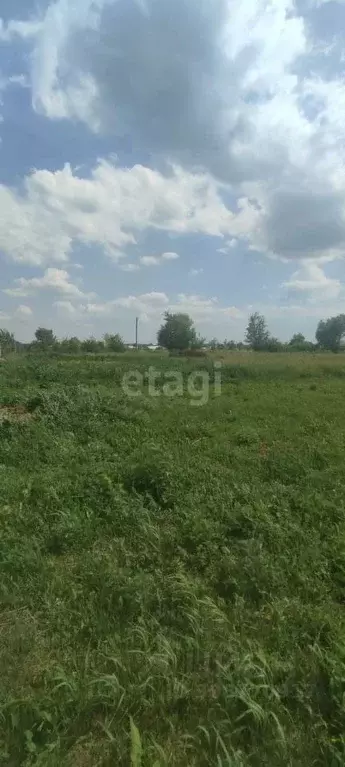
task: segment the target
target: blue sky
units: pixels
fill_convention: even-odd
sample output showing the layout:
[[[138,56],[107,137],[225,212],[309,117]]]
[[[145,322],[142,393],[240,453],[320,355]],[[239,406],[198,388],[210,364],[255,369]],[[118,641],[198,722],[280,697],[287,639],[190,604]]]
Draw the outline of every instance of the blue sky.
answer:
[[[203,336],[242,339],[250,311],[257,310],[265,314],[271,332],[285,340],[298,330],[313,338],[318,320],[344,311],[345,183],[345,107],[344,58],[345,2],[314,0],[141,0],[61,0],[54,2],[1,0],[0,27],[0,326],[7,327],[21,340],[31,339],[38,324],[53,328],[57,335],[101,336],[104,332],[120,332],[127,342],[133,340],[135,317],[139,316],[142,341],[153,341],[165,310],[189,312]]]

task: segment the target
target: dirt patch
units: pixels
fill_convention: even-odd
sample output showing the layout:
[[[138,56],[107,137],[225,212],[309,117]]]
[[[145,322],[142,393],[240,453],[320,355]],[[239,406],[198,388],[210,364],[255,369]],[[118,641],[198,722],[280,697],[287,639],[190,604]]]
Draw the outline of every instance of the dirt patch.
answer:
[[[13,422],[21,423],[26,422],[32,419],[33,414],[27,410],[25,406],[21,405],[0,405],[0,424],[6,421]]]

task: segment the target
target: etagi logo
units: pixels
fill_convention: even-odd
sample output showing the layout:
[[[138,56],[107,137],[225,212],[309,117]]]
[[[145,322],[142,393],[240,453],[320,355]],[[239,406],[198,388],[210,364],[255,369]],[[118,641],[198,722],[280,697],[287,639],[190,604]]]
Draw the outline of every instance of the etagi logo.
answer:
[[[207,404],[212,392],[214,397],[221,396],[222,383],[221,378],[221,362],[214,362],[212,374],[209,370],[194,370],[186,376],[179,370],[162,371],[150,366],[145,373],[134,369],[124,374],[122,381],[122,391],[131,399],[142,395],[143,390],[147,388],[147,395],[151,397],[163,397],[171,398],[188,396],[192,407],[199,407]]]

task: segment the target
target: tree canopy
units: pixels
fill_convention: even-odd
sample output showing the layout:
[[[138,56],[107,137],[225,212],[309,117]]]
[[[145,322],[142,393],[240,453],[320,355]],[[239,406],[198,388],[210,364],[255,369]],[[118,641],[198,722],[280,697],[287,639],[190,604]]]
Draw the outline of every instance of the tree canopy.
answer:
[[[266,348],[270,337],[267,326],[266,321],[264,316],[259,314],[259,312],[256,312],[250,315],[248,325],[246,331],[246,342],[253,350],[258,351]]]
[[[122,338],[119,334],[105,334],[104,339],[105,346],[106,350],[113,352],[124,352],[126,347]]]
[[[45,348],[54,346],[56,339],[52,330],[46,328],[40,327],[35,331],[35,336],[37,343],[41,346]]]
[[[343,337],[345,336],[345,314],[341,314],[319,322],[316,332],[316,339],[320,347],[324,349],[330,350],[335,352],[339,351]]]
[[[15,340],[14,335],[7,330],[0,328],[0,341],[1,353],[5,354],[15,350],[15,346],[16,344]]]
[[[187,314],[165,312],[164,322],[160,328],[157,335],[157,341],[159,345],[169,350],[181,351],[199,346],[202,342],[197,336],[193,321]]]
[[[305,344],[306,342],[305,336],[301,333],[295,333],[290,340],[289,343],[290,346],[299,346]]]

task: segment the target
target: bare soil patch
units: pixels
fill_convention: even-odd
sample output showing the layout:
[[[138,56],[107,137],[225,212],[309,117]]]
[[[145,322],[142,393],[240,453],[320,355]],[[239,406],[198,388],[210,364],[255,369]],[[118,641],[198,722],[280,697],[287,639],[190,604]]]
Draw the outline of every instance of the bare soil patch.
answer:
[[[0,405],[0,423],[5,421],[16,422],[26,422],[32,419],[33,415],[28,411],[24,405]]]

